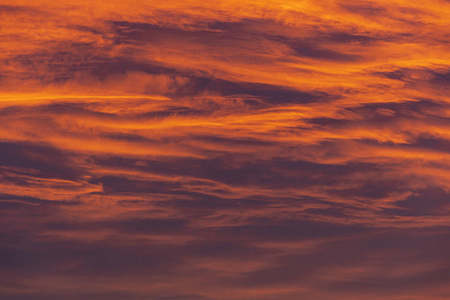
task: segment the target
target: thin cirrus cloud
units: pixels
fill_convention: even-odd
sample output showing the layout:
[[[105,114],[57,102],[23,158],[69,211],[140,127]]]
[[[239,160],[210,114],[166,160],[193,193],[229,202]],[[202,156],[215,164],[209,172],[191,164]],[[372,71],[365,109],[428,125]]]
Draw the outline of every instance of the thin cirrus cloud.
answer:
[[[0,233],[0,299],[267,299],[448,299],[449,289],[450,111],[449,2],[444,0],[420,1],[250,1],[108,1],[3,1],[0,5]]]

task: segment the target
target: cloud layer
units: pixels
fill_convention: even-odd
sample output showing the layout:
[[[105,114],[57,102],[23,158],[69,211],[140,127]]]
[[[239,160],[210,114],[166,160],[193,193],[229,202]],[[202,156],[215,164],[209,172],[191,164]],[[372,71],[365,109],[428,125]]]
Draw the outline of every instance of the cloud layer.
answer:
[[[0,284],[0,298],[16,300],[114,299],[191,299],[195,300],[262,299],[449,299],[450,249],[450,2],[444,0],[418,1],[277,1],[140,1],[20,0],[0,2]]]

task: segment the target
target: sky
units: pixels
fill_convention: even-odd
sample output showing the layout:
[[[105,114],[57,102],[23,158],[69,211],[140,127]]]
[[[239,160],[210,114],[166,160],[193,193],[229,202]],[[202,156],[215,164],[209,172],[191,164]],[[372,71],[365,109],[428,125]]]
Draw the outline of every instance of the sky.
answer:
[[[323,0],[126,0],[93,1],[77,0],[0,0],[0,299],[11,300],[324,300],[355,299],[429,300],[450,299],[450,0],[389,0],[367,1]]]

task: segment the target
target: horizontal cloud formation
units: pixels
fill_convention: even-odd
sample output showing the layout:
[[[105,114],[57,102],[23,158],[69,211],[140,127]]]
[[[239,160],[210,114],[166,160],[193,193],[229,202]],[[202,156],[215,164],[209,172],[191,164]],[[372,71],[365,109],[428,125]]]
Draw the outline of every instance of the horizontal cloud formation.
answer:
[[[335,299],[449,299],[450,272],[450,2],[445,0],[347,1],[342,0],[164,1],[0,0],[0,298],[13,300],[124,299],[260,300]]]

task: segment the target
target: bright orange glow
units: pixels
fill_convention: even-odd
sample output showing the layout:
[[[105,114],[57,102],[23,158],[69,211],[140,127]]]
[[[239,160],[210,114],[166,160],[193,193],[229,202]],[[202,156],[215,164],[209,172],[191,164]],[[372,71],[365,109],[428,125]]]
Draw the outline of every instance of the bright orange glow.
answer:
[[[0,0],[0,257],[0,299],[109,299],[296,300],[373,299],[449,299],[450,153],[450,2],[446,0],[382,0],[376,1],[314,0],[170,0],[166,1]]]

